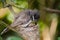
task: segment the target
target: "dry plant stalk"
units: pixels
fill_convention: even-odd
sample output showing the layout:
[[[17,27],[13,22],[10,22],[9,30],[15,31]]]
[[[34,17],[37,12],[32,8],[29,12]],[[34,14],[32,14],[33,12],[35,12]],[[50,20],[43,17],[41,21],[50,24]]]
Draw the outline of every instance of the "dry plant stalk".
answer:
[[[49,29],[47,26],[42,32],[43,40],[51,40]]]
[[[51,40],[54,40],[54,37],[56,32],[58,21],[57,17],[56,17],[54,18],[53,18],[51,23],[50,30],[50,34]]]

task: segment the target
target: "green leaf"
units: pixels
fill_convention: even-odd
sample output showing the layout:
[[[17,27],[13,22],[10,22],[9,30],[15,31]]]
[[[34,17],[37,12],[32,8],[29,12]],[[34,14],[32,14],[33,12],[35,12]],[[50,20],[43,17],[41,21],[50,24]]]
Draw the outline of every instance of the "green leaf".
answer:
[[[15,36],[11,36],[6,39],[7,40],[23,40],[20,38]]]
[[[39,28],[39,30],[42,32],[47,25],[43,22],[41,21],[38,22]]]
[[[6,16],[7,22],[12,23],[14,21],[14,17],[12,13],[10,13]]]
[[[58,37],[58,40],[60,40],[60,37]]]
[[[0,22],[0,33],[8,26],[6,25],[1,21]]]
[[[2,37],[0,35],[0,40],[2,40]]]
[[[14,21],[14,18],[13,13],[8,13],[3,20],[4,20],[5,23],[10,24]]]
[[[28,8],[28,3],[25,1],[18,1],[20,2],[16,2],[17,7],[22,8]]]
[[[3,35],[2,36],[4,40],[23,40],[23,38],[15,32],[14,32],[10,30],[11,31],[9,31]]]

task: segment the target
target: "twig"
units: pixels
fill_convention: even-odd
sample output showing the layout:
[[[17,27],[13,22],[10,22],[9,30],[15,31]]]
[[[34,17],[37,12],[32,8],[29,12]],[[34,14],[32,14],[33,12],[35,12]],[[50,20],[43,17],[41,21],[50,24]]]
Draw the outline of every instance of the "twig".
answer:
[[[49,12],[56,13],[60,13],[60,10],[52,9],[48,8],[44,8],[44,10]]]

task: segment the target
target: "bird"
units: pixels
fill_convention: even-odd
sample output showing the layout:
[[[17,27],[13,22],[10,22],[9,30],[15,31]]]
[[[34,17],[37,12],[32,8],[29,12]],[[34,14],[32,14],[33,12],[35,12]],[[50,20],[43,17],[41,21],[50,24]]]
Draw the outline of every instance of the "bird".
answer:
[[[26,28],[26,26],[27,28],[32,21],[36,24],[34,25],[37,25],[37,23],[40,18],[40,12],[39,11],[35,9],[34,10],[28,9],[30,10],[25,10],[19,13],[15,18],[16,19],[12,24],[11,26],[13,27],[17,27],[17,25],[21,25],[21,26]],[[3,34],[7,32],[5,30],[9,29],[7,28],[5,29],[0,33]]]

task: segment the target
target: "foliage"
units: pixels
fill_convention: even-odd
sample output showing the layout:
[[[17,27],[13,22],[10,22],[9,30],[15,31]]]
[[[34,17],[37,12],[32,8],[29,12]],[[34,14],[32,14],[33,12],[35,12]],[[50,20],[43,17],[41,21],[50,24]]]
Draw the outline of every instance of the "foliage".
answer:
[[[1,34],[1,33],[4,29],[5,28],[8,26],[6,25],[1,21],[0,22],[0,36]]]
[[[7,4],[9,4],[14,6],[18,8],[24,8],[22,9],[28,8],[28,4],[26,0],[6,0]]]
[[[52,0],[44,0],[42,1],[42,0],[33,0],[28,3],[28,0],[6,0],[7,3],[6,5],[3,5],[3,3],[1,2],[1,0],[0,0],[0,9],[2,8],[4,9],[3,6],[6,6],[8,4],[12,5],[13,8],[16,13],[19,13],[21,10],[28,9],[28,8],[35,9],[36,8],[36,9],[40,9],[41,14],[40,15],[41,15],[41,18],[40,21],[38,21],[38,24],[39,24],[39,28],[41,32],[44,30],[44,28],[49,24],[49,26],[48,27],[50,28],[50,25],[51,25],[51,19],[53,19],[53,17],[57,17],[57,16],[52,16],[53,14],[49,14],[49,12],[46,12],[43,10],[44,7],[46,7],[46,6],[50,8],[59,9],[60,10],[60,0],[54,0],[52,1]],[[8,24],[11,24],[14,21],[14,16],[13,13],[11,11],[8,11],[8,9],[5,11],[5,13],[4,12],[2,12],[3,10],[2,11],[0,10],[0,12],[2,12],[2,13],[0,13],[0,20],[2,20],[4,22]],[[9,36],[7,35],[8,37],[6,37],[6,40],[20,40],[20,38],[19,37],[16,37],[17,34],[13,36],[11,35],[11,36]],[[0,21],[0,34],[4,28],[7,26]],[[58,14],[59,18],[58,18],[59,23],[58,23],[57,31],[58,31],[57,35],[59,35],[60,36],[60,34],[58,34],[60,32],[60,16]],[[2,37],[0,36],[0,40],[2,40],[2,38],[4,39],[4,37],[3,37],[4,35],[2,35]],[[60,37],[57,39],[60,40]],[[42,22],[41,19],[43,20]],[[46,15],[45,13],[47,13]],[[11,32],[8,33],[10,35],[9,33]],[[46,1],[48,1],[46,2]],[[14,32],[13,33],[14,34]],[[18,11],[17,10],[18,10]],[[16,11],[17,11],[17,12]],[[11,31],[12,32],[12,31]],[[21,40],[22,40],[22,39]]]
[[[2,40],[2,37],[0,35],[0,40]]]
[[[5,8],[2,7],[6,5],[3,5],[3,3],[0,1],[0,9],[3,9],[2,11],[0,10],[0,12],[2,12],[2,13],[0,13],[0,33],[7,27],[3,22],[7,23],[8,25],[11,24],[14,21],[14,16],[13,13],[7,7]],[[6,0],[7,4],[10,4],[11,5],[12,4],[13,6],[12,7],[13,7],[13,9],[16,13],[19,13],[21,10],[26,9],[28,8],[28,3],[27,3],[27,0]],[[4,34],[3,35],[0,34],[1,36],[0,36],[0,40],[4,39],[3,40],[23,40],[23,38],[21,37],[16,33],[12,31],[10,33],[9,31],[6,33],[6,35]],[[19,12],[16,12],[16,11],[19,11]],[[4,13],[3,11],[5,11]],[[2,21],[4,21],[2,22]],[[2,15],[1,15],[2,14]],[[1,21],[2,20],[2,21]]]
[[[10,24],[14,21],[14,17],[12,13],[8,13],[3,20],[5,23]]]
[[[10,30],[11,31],[9,31],[5,34],[2,35],[3,39],[4,40],[23,40],[22,37],[20,37],[17,33]]]

